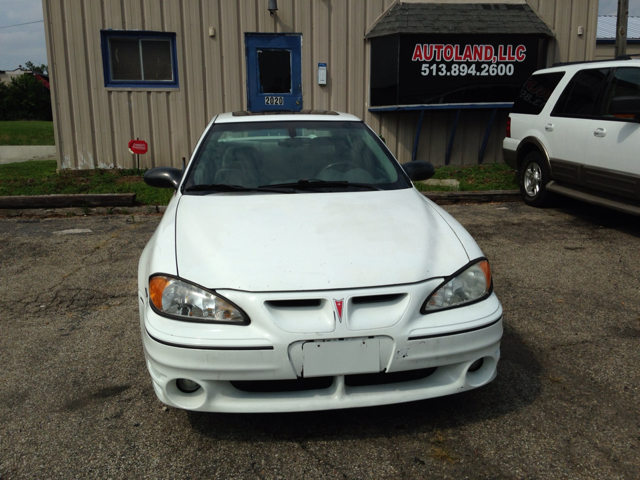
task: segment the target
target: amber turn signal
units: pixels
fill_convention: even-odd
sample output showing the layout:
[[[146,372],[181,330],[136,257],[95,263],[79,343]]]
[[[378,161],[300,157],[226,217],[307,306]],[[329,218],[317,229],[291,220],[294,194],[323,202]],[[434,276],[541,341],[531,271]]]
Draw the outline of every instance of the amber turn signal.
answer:
[[[163,293],[170,280],[168,278],[160,276],[155,276],[150,279],[149,283],[150,297],[153,304],[158,310],[162,310],[162,299]]]

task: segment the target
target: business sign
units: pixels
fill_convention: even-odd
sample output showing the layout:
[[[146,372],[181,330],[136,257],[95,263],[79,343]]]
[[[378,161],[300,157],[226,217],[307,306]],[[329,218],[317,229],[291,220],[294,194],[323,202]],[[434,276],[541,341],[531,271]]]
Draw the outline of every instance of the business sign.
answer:
[[[143,154],[147,153],[148,149],[148,145],[146,141],[142,140],[130,140],[128,144],[129,151],[133,154]]]
[[[475,103],[502,103],[514,101],[521,86],[534,71],[544,66],[546,61],[546,39],[532,35],[435,35],[402,34],[371,39],[371,85],[370,106],[394,106]]]

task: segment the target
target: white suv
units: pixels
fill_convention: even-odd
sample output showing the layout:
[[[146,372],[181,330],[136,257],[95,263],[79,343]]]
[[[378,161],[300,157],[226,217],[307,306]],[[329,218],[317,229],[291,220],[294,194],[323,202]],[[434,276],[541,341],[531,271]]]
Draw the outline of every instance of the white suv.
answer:
[[[640,216],[640,78],[640,60],[625,60],[573,63],[536,71],[524,85],[509,117],[506,135],[503,145],[505,163],[518,171],[521,192],[526,203],[538,207],[547,205],[554,193],[556,193]]]

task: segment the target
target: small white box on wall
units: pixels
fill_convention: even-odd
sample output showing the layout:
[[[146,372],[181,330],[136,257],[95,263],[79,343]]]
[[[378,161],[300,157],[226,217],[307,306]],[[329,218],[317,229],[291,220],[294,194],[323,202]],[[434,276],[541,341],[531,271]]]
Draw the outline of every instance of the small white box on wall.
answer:
[[[327,81],[327,64],[325,63],[318,63],[318,84],[321,85],[326,85]]]

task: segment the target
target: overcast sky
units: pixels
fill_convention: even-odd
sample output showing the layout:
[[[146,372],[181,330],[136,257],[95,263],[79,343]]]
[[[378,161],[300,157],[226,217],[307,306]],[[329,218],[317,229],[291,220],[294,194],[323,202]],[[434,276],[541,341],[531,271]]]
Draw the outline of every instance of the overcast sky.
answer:
[[[8,28],[0,28],[0,70],[12,70],[28,61],[38,65],[43,64],[48,64],[46,53],[43,18],[42,0],[0,0],[0,27],[9,26],[22,23],[40,21],[39,23]]]
[[[47,61],[44,31],[44,26],[42,22],[7,28],[1,28],[23,23],[40,21],[43,19],[42,0],[0,0],[0,70],[13,70],[29,61],[37,65],[50,63]],[[600,0],[599,15],[617,15],[617,0]],[[640,16],[640,0],[629,0],[629,15]]]

